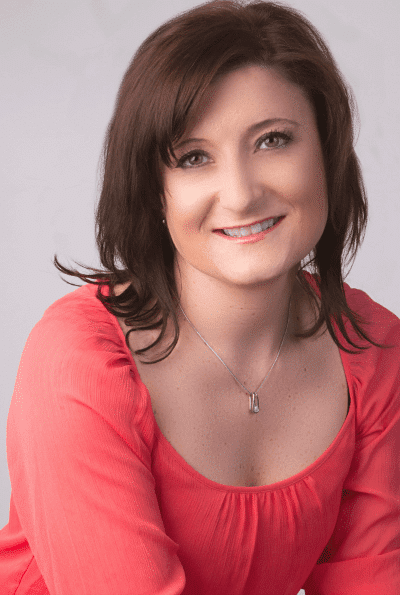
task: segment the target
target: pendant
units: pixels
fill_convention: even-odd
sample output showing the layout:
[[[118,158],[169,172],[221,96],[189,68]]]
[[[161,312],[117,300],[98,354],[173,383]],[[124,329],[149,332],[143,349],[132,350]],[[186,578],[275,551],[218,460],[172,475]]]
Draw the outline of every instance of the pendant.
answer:
[[[249,396],[249,411],[250,411],[254,413],[258,413],[259,411],[259,399],[257,393],[251,393]]]

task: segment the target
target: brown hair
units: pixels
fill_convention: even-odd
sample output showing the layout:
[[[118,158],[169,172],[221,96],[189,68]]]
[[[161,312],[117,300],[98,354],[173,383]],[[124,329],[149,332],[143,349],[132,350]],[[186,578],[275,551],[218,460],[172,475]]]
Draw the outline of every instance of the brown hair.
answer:
[[[175,326],[174,340],[159,359],[142,363],[156,363],[168,357],[179,339],[179,328],[175,310],[179,302],[174,277],[174,246],[167,229],[162,223],[163,187],[159,162],[171,167],[171,157],[176,158],[172,147],[183,134],[209,85],[219,77],[239,67],[252,64],[276,68],[288,81],[297,85],[304,91],[315,111],[325,165],[329,207],[328,221],[311,259],[300,267],[300,271],[309,265],[316,274],[322,300],[318,318],[313,328],[296,336],[306,338],[315,334],[324,322],[338,347],[349,353],[355,353],[339,344],[330,319],[333,315],[342,334],[354,348],[368,349],[351,342],[341,316],[348,317],[357,334],[373,345],[385,348],[368,337],[359,325],[368,323],[348,306],[343,288],[342,267],[343,251],[353,260],[363,239],[368,218],[368,207],[359,162],[354,150],[353,120],[356,110],[351,91],[344,81],[324,40],[302,13],[280,3],[259,1],[248,3],[226,0],[209,2],[182,13],[161,26],[144,41],[135,54],[121,83],[113,116],[108,128],[103,153],[103,185],[96,213],[96,243],[104,271],[75,263],[96,273],[85,275],[61,265],[55,255],[53,264],[63,273],[98,285],[96,296],[112,314],[125,317],[126,325],[135,326],[126,335],[126,346],[131,331],[161,328],[157,341],[135,353],[140,354],[154,347],[164,336],[170,314]],[[303,274],[298,274],[301,284],[318,305],[313,291]],[[133,282],[120,296],[114,294],[115,284]],[[110,287],[109,296],[102,295],[102,285]],[[117,258],[124,268],[118,269]]]

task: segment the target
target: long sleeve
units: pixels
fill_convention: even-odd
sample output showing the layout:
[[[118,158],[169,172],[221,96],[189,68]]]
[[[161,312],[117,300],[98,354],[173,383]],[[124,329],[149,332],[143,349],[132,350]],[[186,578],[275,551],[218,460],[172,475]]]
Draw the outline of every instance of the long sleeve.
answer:
[[[348,476],[344,482],[340,509],[334,531],[315,567],[303,587],[307,595],[398,595],[400,591],[400,323],[399,319],[368,298],[368,309],[364,311],[375,324],[375,335],[378,341],[394,345],[394,349],[386,350],[373,347],[359,355],[352,357],[351,370],[354,392],[357,396],[357,425],[356,448]]]
[[[166,534],[157,499],[151,465],[149,422],[145,413],[144,396],[118,343],[109,338],[110,316],[104,309],[104,319],[95,325],[85,313],[90,307],[84,298],[74,305],[55,303],[31,332],[22,355],[7,423],[7,453],[13,501],[22,528],[50,595],[180,595],[185,587],[185,574],[177,554],[179,546]]]

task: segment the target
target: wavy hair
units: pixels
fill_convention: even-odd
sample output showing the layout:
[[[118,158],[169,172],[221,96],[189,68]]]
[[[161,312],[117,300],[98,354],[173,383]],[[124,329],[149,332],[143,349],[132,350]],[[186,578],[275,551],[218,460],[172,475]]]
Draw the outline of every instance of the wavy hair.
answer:
[[[258,1],[246,3],[236,0],[219,0],[206,3],[184,12],[157,28],[141,45],[133,57],[120,86],[113,115],[107,130],[102,157],[102,190],[96,210],[96,242],[103,270],[78,264],[95,274],[85,274],[62,266],[55,255],[53,263],[60,272],[99,286],[95,295],[113,315],[125,317],[125,325],[134,327],[126,335],[126,346],[131,331],[161,328],[158,338],[148,346],[134,352],[139,355],[154,347],[165,335],[168,319],[171,315],[175,329],[174,339],[159,359],[142,362],[148,364],[160,362],[171,354],[180,336],[176,310],[179,300],[174,277],[175,248],[167,228],[163,223],[163,187],[160,162],[170,167],[174,156],[173,146],[182,136],[209,86],[220,77],[242,66],[259,65],[275,69],[290,82],[301,88],[308,98],[315,112],[325,166],[329,209],[326,227],[308,262],[302,263],[297,274],[300,282],[318,308],[318,319],[312,328],[295,336],[306,338],[315,334],[325,322],[336,345],[348,353],[356,353],[340,344],[331,322],[333,316],[347,342],[358,350],[370,347],[356,345],[348,336],[342,317],[347,317],[359,337],[378,347],[390,347],[374,342],[360,326],[368,322],[348,306],[344,292],[342,272],[344,251],[352,262],[364,237],[368,216],[368,205],[359,162],[354,149],[354,122],[357,112],[351,90],[344,80],[328,47],[319,33],[302,13],[282,3]],[[308,265],[314,273],[321,293],[321,304],[319,308],[314,291],[301,272]],[[115,285],[130,281],[131,285],[118,297],[114,292]],[[100,291],[103,285],[109,286],[108,297]]]

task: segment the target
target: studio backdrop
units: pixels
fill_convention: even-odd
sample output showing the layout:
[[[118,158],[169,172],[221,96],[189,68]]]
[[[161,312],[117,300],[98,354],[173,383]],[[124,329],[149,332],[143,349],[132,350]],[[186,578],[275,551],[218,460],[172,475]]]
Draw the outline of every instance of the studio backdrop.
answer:
[[[8,522],[11,489],[6,458],[6,430],[7,416],[20,358],[29,332],[52,303],[74,289],[62,281],[51,261],[55,252],[63,264],[72,265],[74,260],[96,267],[100,265],[95,248],[94,229],[94,210],[99,194],[99,160],[104,137],[122,77],[137,47],[155,28],[174,15],[202,3],[190,0],[6,0],[0,1],[1,82],[1,145],[0,174],[1,266],[2,270],[1,309],[0,487],[0,529]],[[400,39],[398,33],[400,21],[400,3],[396,0],[292,0],[291,5],[304,13],[324,36],[356,97],[360,116],[359,134],[356,149],[362,165],[369,202],[369,222],[363,244],[345,281],[350,285],[363,290],[379,303],[400,317]],[[66,278],[74,283],[80,280]]]

